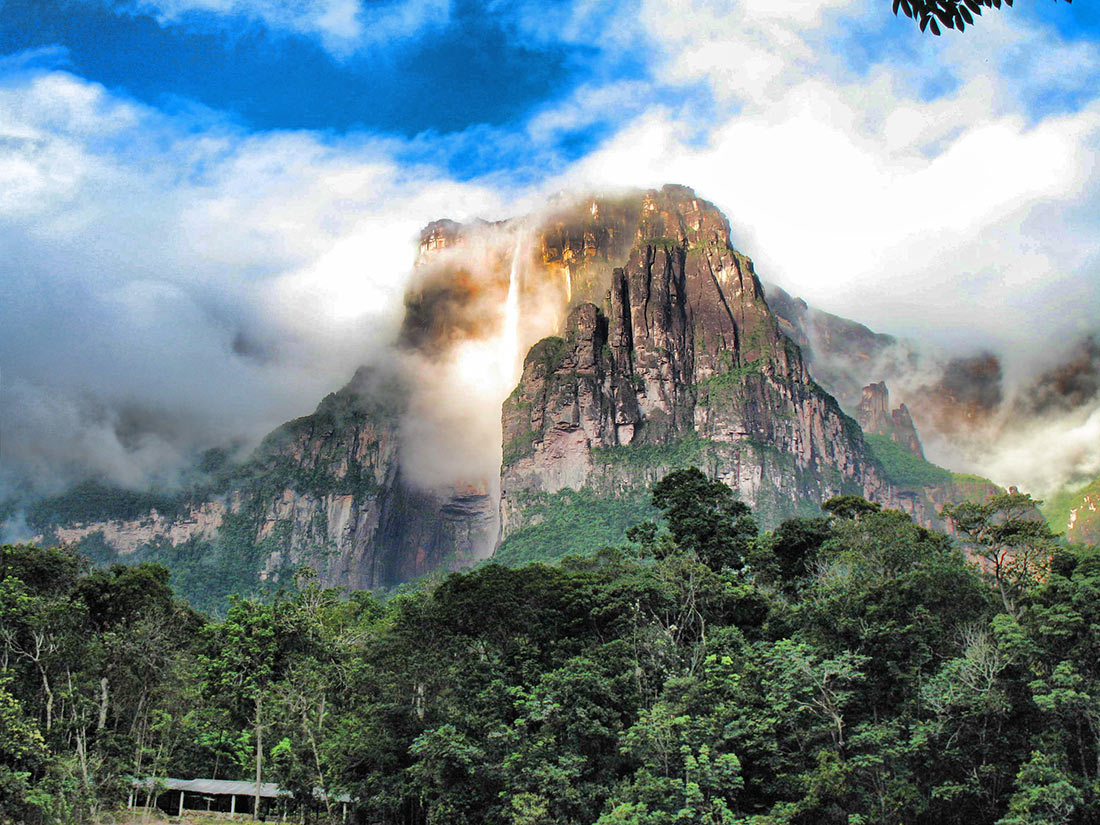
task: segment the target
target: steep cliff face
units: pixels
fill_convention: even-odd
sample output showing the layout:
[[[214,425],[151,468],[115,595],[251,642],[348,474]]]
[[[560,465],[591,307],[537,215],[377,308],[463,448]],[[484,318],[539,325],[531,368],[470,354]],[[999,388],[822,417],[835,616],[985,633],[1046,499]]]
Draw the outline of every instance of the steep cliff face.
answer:
[[[1002,367],[998,357],[985,351],[972,356],[947,358],[923,348],[917,343],[876,332],[861,324],[814,308],[775,285],[768,284],[769,301],[786,334],[799,344],[816,381],[839,400],[842,407],[857,417],[868,383],[887,382],[907,398],[907,409],[924,430],[964,439],[989,424],[1004,399]]]
[[[402,466],[400,430],[409,391],[402,380],[362,370],[348,386],[323,401],[314,414],[288,423],[270,435],[241,473],[243,483],[233,492],[242,501],[236,510],[253,520],[258,544],[270,538],[271,551],[263,561],[269,574],[281,567],[315,566],[326,582],[358,589],[392,585],[443,567],[464,567],[491,551],[496,536],[495,503],[485,489],[428,490],[409,483]]]
[[[908,342],[870,329],[863,324],[822,311],[791,295],[775,284],[765,283],[769,305],[775,314],[783,331],[799,345],[806,363],[816,381],[840,402],[842,408],[854,415],[862,398],[862,389],[871,378],[876,381],[912,372],[918,368],[919,355]]]
[[[816,515],[824,498],[852,492],[910,512],[923,524],[938,527],[937,509],[964,492],[959,478],[922,460],[920,443],[905,407],[890,412],[885,387],[868,402],[868,427],[891,435],[881,444],[868,436],[813,379],[798,343],[825,342],[838,351],[853,334],[878,358],[891,351],[893,340],[837,318],[827,334],[809,329],[806,306],[778,293],[793,320],[775,315],[750,260],[733,249],[725,216],[684,186],[658,190],[580,201],[537,216],[496,224],[437,221],[425,228],[406,300],[403,326],[385,364],[360,371],[349,385],[322,401],[314,413],[281,426],[243,464],[222,469],[163,511],[128,509],[126,517],[51,523],[55,536],[154,559],[196,558],[198,574],[281,582],[302,564],[313,566],[327,584],[364,588],[392,585],[438,569],[460,569],[499,550],[503,558],[540,558],[532,530],[551,537],[556,552],[591,549],[621,539],[622,529],[648,515],[648,488],[671,469],[694,463],[734,487],[766,526],[796,514]]]
[[[66,542],[93,542],[121,556],[196,543],[196,552],[208,558],[233,555],[238,589],[250,590],[249,573],[261,584],[286,582],[301,565],[313,566],[326,584],[358,589],[394,585],[440,568],[462,568],[491,553],[498,533],[495,497],[485,488],[426,490],[408,482],[401,464],[400,424],[407,405],[407,389],[400,380],[364,368],[344,388],[323,400],[314,413],[287,423],[268,436],[246,463],[226,469],[199,489],[187,491],[188,500],[170,515],[153,510],[138,518],[60,524],[50,527],[51,537]]]
[[[574,302],[559,335],[542,340],[527,354],[520,383],[503,408],[502,533],[505,538],[540,519],[545,499],[567,489],[602,497],[629,494],[680,463],[696,463],[733,486],[767,524],[800,512],[813,512],[825,497],[852,492],[914,510],[926,522],[935,519],[920,502],[910,501],[889,484],[865,444],[858,426],[810,379],[797,346],[781,330],[749,261],[731,248],[728,225],[719,210],[680,186],[640,195],[638,210],[622,207],[611,226],[602,225],[607,210],[593,202],[587,229],[555,233],[555,243],[544,243],[549,262],[565,267],[572,282],[582,281],[584,297],[596,297],[600,303]],[[609,253],[602,283],[595,281],[592,262],[603,255],[602,239],[632,239],[621,267]],[[623,215],[636,215],[637,226],[622,225]],[[574,267],[588,277],[575,279]]]

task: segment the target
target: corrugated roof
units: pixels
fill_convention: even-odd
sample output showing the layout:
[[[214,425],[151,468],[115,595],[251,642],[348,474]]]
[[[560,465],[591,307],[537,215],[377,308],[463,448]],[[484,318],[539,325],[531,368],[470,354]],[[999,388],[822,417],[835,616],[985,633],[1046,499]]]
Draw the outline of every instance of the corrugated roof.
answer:
[[[202,794],[256,796],[256,782],[206,779],[194,779],[164,778],[155,780],[151,779],[135,780],[131,783],[135,786],[146,787],[153,782],[160,784],[166,790],[177,790]],[[275,783],[260,783],[260,796],[266,798],[276,798],[290,793],[280,789]],[[351,797],[347,794],[340,794],[331,797],[334,801],[349,802]],[[322,797],[323,793],[318,789],[314,789],[315,796]]]
[[[146,787],[154,781],[166,790],[179,790],[196,793],[251,796],[255,796],[256,790],[256,783],[247,781],[239,781],[204,779],[161,778],[157,779],[136,780],[132,783],[136,786]],[[260,797],[274,798],[283,794],[275,783],[260,783]]]

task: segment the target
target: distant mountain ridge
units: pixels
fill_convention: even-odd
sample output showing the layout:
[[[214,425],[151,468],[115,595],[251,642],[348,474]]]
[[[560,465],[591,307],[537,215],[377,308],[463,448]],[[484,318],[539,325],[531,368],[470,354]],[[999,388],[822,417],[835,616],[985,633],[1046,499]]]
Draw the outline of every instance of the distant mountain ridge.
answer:
[[[244,577],[254,584],[279,582],[302,563],[316,568],[327,583],[354,588],[391,586],[438,569],[459,569],[495,553],[503,560],[560,555],[621,538],[623,528],[647,513],[648,486],[673,467],[694,464],[733,487],[767,526],[793,515],[817,513],[821,500],[843,493],[858,494],[910,513],[922,524],[936,527],[941,504],[996,490],[982,479],[961,478],[923,461],[912,419],[888,418],[905,436],[875,442],[812,375],[801,346],[812,344],[797,324],[774,312],[750,260],[732,248],[726,216],[684,186],[609,197],[594,197],[506,224],[435,222],[424,230],[396,357],[359,374],[312,413],[276,429],[244,464],[221,469],[205,487],[190,491],[169,513],[153,512],[81,523],[45,519],[42,537],[94,545],[101,561],[119,554],[143,554],[192,567],[195,576]],[[473,344],[475,354],[510,346],[526,352],[518,382],[502,406],[499,474],[479,477],[474,468],[426,485],[410,467],[409,417],[423,402],[410,364],[448,363]],[[846,321],[872,347],[884,348],[894,341]],[[774,301],[790,312],[795,300],[777,291]],[[890,404],[883,385],[875,402],[882,413]],[[494,368],[506,377],[511,367],[504,356]]]

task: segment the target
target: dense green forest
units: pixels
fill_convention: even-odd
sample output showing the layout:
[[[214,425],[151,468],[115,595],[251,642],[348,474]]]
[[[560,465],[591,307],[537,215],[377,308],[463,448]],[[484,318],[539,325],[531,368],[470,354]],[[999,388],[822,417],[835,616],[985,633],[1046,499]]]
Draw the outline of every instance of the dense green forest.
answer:
[[[907,516],[852,497],[831,500],[819,518],[793,519],[764,534],[727,487],[691,469],[670,474],[654,488],[652,503],[661,520],[634,526],[625,545],[514,569],[492,563],[379,600],[370,594],[327,591],[304,571],[294,587],[261,600],[235,599],[221,618],[206,617],[175,598],[166,568],[153,564],[94,569],[76,551],[7,545],[0,561],[0,823],[87,823],[126,803],[131,776],[254,779],[257,771],[290,792],[314,821],[341,820],[324,800],[350,794],[352,821],[393,825],[671,825],[678,823],[765,825],[944,823],[1027,825],[1100,822],[1100,549],[1055,544],[1045,529],[1021,526],[1019,498],[957,508],[952,518],[986,563],[969,562],[955,541],[915,525]]]

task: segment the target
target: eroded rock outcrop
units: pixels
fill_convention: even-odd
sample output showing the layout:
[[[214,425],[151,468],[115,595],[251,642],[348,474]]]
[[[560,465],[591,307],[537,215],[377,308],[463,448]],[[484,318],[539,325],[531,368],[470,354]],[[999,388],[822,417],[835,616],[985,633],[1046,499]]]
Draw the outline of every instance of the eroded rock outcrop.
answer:
[[[399,337],[388,362],[359,372],[349,385],[322,401],[314,413],[281,426],[243,464],[223,470],[175,514],[65,526],[66,536],[85,539],[98,532],[118,553],[134,552],[150,542],[205,542],[210,554],[239,555],[267,581],[281,581],[304,563],[320,572],[323,582],[355,589],[392,585],[440,569],[458,569],[490,555],[500,543],[550,517],[553,506],[574,533],[588,529],[579,508],[587,501],[593,518],[631,523],[648,505],[648,488],[669,470],[692,463],[734,487],[766,526],[792,515],[817,515],[823,499],[850,492],[911,512],[923,525],[940,526],[935,513],[959,489],[947,471],[914,485],[899,483],[872,452],[855,421],[814,381],[798,344],[805,329],[773,313],[751,261],[732,248],[727,218],[684,186],[667,186],[659,190],[583,200],[535,217],[496,224],[437,221],[424,228]],[[884,387],[868,411],[876,431],[887,431],[920,462],[920,444],[905,407],[890,412]],[[475,426],[472,392],[485,377],[505,384],[488,409],[489,428]],[[492,427],[524,351],[518,384],[502,406],[502,461],[493,453]],[[868,348],[886,351],[893,341],[861,328]],[[616,517],[614,502],[631,502]]]
[[[896,409],[890,411],[889,392],[885,382],[878,382],[863,387],[862,398],[857,408],[857,420],[862,430],[866,433],[886,436],[892,441],[923,460],[924,453],[911,416],[905,403]]]
[[[519,386],[503,406],[504,462],[502,473],[502,529],[505,536],[530,524],[525,505],[535,496],[572,488],[605,497],[654,480],[677,463],[694,462],[733,486],[766,523],[813,509],[831,495],[852,492],[915,511],[925,521],[935,520],[920,502],[905,501],[886,480],[864,443],[858,426],[810,379],[797,345],[781,331],[750,261],[730,246],[728,223],[718,210],[681,186],[640,194],[635,211],[617,201],[612,226],[602,224],[611,210],[594,200],[585,227],[555,228],[552,242],[543,241],[549,263],[581,271],[585,295],[599,300],[574,302],[559,335],[539,342],[527,356]],[[606,260],[600,283],[592,259]],[[631,216],[638,225],[623,224]]]

